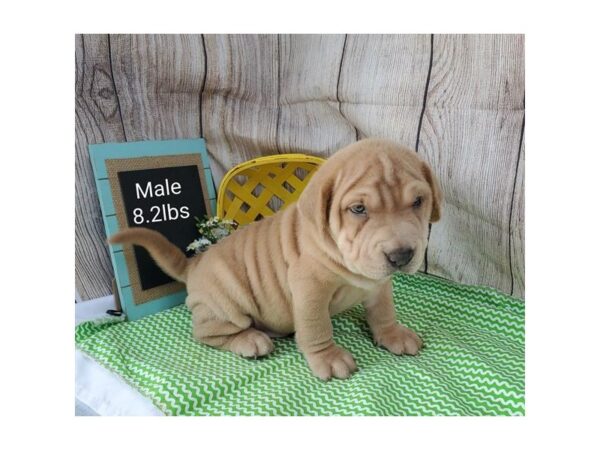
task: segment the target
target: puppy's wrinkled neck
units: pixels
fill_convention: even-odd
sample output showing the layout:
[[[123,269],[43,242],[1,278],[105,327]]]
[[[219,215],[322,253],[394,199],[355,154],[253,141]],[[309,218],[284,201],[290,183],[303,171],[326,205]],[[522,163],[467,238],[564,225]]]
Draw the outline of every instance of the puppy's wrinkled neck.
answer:
[[[323,265],[328,270],[344,284],[370,290],[389,281],[391,276],[384,279],[373,279],[366,276],[359,272],[353,270],[347,265],[330,229],[319,229],[312,220],[297,220],[301,217],[296,217],[298,224],[297,229],[300,253],[298,257],[307,256]],[[298,209],[294,214],[302,215],[302,212]]]

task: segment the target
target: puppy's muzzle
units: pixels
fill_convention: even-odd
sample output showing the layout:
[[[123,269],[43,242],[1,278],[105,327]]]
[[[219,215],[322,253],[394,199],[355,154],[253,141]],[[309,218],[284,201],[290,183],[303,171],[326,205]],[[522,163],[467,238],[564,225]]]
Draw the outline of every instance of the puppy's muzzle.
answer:
[[[390,264],[396,268],[400,268],[406,265],[411,261],[414,256],[415,252],[413,248],[407,247],[402,247],[391,252],[385,253],[386,257]]]

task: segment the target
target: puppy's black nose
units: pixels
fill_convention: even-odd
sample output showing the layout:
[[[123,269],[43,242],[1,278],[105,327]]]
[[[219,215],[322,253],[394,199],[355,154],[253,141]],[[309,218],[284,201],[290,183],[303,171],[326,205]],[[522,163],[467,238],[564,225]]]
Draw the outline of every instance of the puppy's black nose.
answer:
[[[394,266],[399,268],[408,264],[412,259],[414,255],[414,249],[407,247],[403,247],[386,254],[388,261]]]

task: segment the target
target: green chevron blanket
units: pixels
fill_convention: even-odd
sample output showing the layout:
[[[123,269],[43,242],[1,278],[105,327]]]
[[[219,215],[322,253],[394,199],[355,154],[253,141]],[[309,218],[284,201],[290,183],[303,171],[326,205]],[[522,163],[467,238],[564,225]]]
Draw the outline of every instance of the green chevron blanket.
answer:
[[[419,357],[397,356],[373,345],[362,305],[333,318],[334,340],[353,353],[360,370],[349,379],[323,382],[312,376],[292,338],[275,339],[275,352],[263,359],[250,360],[194,342],[191,335],[191,316],[183,305],[134,322],[106,323],[85,322],[76,327],[75,336],[77,347],[121,377],[147,397],[167,415],[524,415],[524,305],[522,301],[488,288],[460,285],[426,275],[398,275],[394,280],[394,297],[399,320],[422,336],[425,346]]]

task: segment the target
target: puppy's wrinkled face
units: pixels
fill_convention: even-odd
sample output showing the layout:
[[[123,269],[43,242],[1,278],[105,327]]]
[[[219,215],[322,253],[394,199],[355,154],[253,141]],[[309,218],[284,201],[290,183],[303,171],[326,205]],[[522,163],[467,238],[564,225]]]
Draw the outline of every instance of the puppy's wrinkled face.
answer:
[[[330,190],[325,207],[325,219],[330,235],[337,245],[345,266],[353,272],[375,280],[386,278],[396,271],[415,273],[423,262],[427,244],[429,223],[439,220],[441,197],[438,184],[428,165],[418,157],[416,153],[387,141],[368,140],[362,141],[339,152],[330,159],[331,163],[324,174],[330,177]]]

